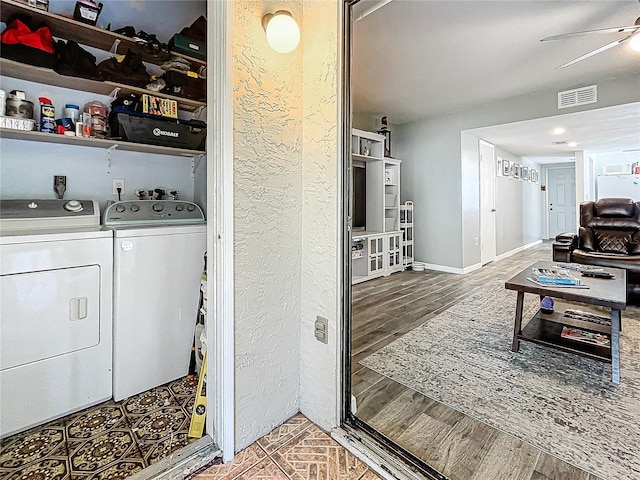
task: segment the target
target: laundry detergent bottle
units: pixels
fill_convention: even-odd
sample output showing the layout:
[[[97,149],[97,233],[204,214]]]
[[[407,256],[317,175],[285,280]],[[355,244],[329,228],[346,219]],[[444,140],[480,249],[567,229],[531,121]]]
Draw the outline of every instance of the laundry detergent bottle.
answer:
[[[45,97],[39,97],[40,107],[40,131],[46,133],[56,133],[55,112],[55,108],[51,100]]]

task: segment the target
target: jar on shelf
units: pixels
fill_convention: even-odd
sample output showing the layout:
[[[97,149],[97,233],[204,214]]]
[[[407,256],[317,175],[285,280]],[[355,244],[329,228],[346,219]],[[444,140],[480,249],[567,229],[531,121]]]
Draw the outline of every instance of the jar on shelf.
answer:
[[[90,115],[91,136],[100,137],[106,137],[108,130],[108,107],[103,103],[99,101],[93,101],[85,104],[83,111]]]

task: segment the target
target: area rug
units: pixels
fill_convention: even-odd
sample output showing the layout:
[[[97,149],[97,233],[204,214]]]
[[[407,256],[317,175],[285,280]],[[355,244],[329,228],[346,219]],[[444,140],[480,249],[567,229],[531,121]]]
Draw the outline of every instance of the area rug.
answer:
[[[606,479],[640,479],[640,321],[623,319],[623,331],[621,335],[621,384],[617,386],[611,383],[611,365],[568,354],[522,341],[519,353],[513,353],[511,349],[516,293],[504,289],[504,283],[495,282],[475,292],[461,302],[423,324],[377,352],[362,360],[361,364],[393,380],[535,446],[572,464]],[[537,308],[538,296],[525,295],[525,318],[530,318]]]

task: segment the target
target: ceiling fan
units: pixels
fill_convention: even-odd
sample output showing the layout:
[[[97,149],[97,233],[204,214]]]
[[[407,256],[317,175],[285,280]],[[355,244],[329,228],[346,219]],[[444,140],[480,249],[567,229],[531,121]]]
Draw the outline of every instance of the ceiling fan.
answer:
[[[591,30],[551,36],[541,39],[541,41],[559,40],[576,36],[588,34],[613,33],[627,33],[625,37],[605,45],[576,58],[556,68],[558,69],[567,67],[614,47],[626,43],[630,43],[631,48],[640,52],[640,16],[632,26],[619,27]]]

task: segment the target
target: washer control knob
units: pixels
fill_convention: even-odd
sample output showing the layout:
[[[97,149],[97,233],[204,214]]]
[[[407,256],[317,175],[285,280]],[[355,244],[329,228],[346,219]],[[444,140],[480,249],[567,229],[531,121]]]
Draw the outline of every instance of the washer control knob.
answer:
[[[152,207],[153,211],[158,212],[162,212],[164,208],[164,207],[162,204],[158,203],[154,203]]]
[[[134,212],[138,212],[140,209],[139,205],[135,204],[132,204],[130,208],[131,211]]]
[[[127,208],[123,205],[117,205],[115,208],[116,212],[121,213],[125,211],[126,209]]]
[[[179,211],[183,211],[184,209],[184,205],[182,204],[177,204],[176,206],[176,210]]]
[[[82,206],[81,202],[80,202],[76,200],[71,200],[65,204],[64,207],[67,211],[74,212],[79,212],[83,210],[83,206]]]
[[[190,203],[187,207],[187,209],[190,213],[191,212],[195,210],[195,205],[191,204]]]

